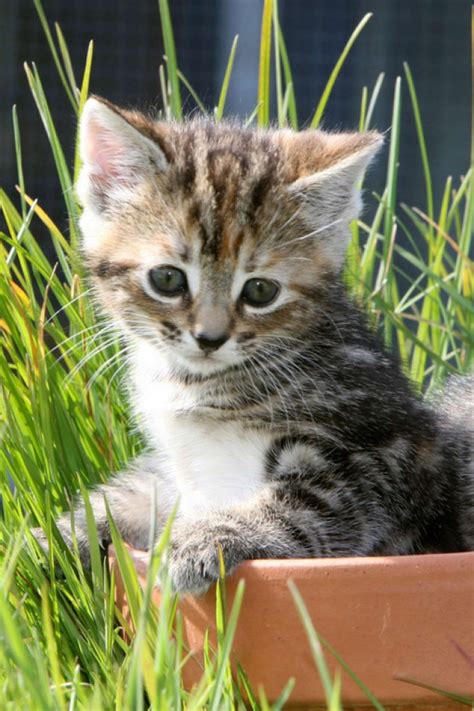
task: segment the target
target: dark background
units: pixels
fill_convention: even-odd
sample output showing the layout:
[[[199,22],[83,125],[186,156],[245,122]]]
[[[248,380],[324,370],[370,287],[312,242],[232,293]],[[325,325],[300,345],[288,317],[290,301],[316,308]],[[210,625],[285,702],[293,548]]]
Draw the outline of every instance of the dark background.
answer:
[[[470,0],[280,0],[280,17],[293,70],[300,123],[309,121],[331,70],[351,32],[367,11],[375,14],[353,48],[334,89],[324,117],[325,128],[357,128],[362,86],[372,89],[379,72],[385,72],[385,81],[372,125],[383,131],[389,129],[395,76],[403,74],[403,61],[407,61],[412,69],[418,93],[435,188],[435,197],[439,197],[447,174],[456,178],[468,169],[471,113],[470,45]],[[37,63],[57,127],[71,163],[74,134],[74,115],[60,83],[32,0],[0,0],[0,184],[13,196],[16,173],[10,107],[16,102],[21,126],[27,191],[60,223],[64,223],[65,209],[47,141],[28,88],[22,65],[24,61]],[[82,74],[88,41],[93,37],[95,45],[91,90],[119,104],[149,108],[161,107],[158,72],[163,53],[157,0],[44,0],[43,5],[50,24],[58,20],[66,37],[78,80]],[[260,25],[263,0],[170,0],[179,66],[209,108],[216,104],[233,36],[241,35],[227,107],[228,113],[245,117],[256,105]],[[423,176],[407,87],[403,84],[399,199],[425,208]],[[370,187],[381,190],[387,160],[382,158],[370,178]],[[185,105],[189,112],[195,107],[189,97]]]

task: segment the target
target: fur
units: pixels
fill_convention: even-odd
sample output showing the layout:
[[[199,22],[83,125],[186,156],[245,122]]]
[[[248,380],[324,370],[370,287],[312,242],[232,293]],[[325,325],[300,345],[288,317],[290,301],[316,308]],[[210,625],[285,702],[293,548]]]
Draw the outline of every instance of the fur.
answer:
[[[434,551],[462,551],[473,547],[472,438],[464,425],[471,415],[431,408],[414,395],[394,355],[386,352],[346,293],[341,276],[350,223],[361,207],[357,184],[382,141],[377,133],[361,134],[249,129],[232,122],[218,125],[199,119],[178,124],[154,121],[138,112],[125,111],[94,97],[87,102],[81,121],[81,152],[83,166],[77,188],[82,204],[83,251],[101,308],[122,331],[132,352],[129,382],[134,410],[149,440],[151,453],[95,492],[91,499],[103,546],[110,540],[104,501],[106,497],[119,530],[127,542],[143,548],[149,547],[152,502],[157,499],[158,532],[178,501],[168,565],[175,590],[184,593],[202,593],[218,576],[218,548],[222,550],[227,572],[248,558],[393,555]],[[157,293],[149,274],[162,265],[186,273],[187,288],[173,296]],[[263,306],[244,300],[243,287],[253,278],[279,285],[274,300]],[[85,515],[80,503],[75,513],[75,528],[83,560],[88,560]],[[70,517],[66,514],[58,521],[65,538],[70,539]],[[203,351],[203,342],[214,346]]]

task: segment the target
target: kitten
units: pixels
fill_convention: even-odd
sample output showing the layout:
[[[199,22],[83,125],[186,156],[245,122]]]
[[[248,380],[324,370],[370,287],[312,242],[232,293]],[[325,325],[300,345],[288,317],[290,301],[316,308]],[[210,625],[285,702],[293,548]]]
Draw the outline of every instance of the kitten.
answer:
[[[100,304],[130,344],[133,404],[152,448],[128,470],[90,495],[103,547],[110,541],[104,496],[124,540],[139,548],[148,548],[153,500],[157,501],[158,532],[179,500],[169,555],[169,570],[175,591],[201,594],[219,576],[218,547],[222,550],[227,572],[246,559],[267,558],[392,555],[438,551],[463,551],[474,547],[474,517],[470,436],[464,425],[432,410],[412,393],[394,355],[386,352],[346,293],[341,275],[351,220],[358,215],[360,203],[357,184],[382,142],[380,134],[250,129],[231,123],[217,124],[201,119],[178,123],[156,122],[137,112],[122,110],[99,98],[87,101],[79,128],[83,166],[76,190],[84,208],[81,220],[84,254]],[[82,559],[89,561],[84,509],[79,506],[73,518]],[[69,514],[61,517],[58,524],[67,541],[71,538]]]

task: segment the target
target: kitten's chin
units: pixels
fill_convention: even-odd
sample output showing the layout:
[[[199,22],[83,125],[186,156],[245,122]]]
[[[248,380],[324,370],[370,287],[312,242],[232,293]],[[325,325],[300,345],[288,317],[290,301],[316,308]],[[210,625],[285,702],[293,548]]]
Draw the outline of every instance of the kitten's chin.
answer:
[[[209,355],[183,356],[177,353],[173,354],[176,368],[194,375],[209,375],[224,371],[237,364],[221,360],[220,360],[214,355]]]

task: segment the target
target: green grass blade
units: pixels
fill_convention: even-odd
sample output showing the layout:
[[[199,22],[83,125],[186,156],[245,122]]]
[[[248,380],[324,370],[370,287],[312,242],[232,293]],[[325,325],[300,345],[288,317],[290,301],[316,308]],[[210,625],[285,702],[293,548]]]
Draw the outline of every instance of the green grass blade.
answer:
[[[225,634],[220,646],[220,658],[218,666],[216,670],[214,691],[209,706],[210,711],[217,711],[221,708],[222,688],[224,677],[228,669],[231,648],[237,626],[239,616],[245,589],[245,584],[243,580],[240,580],[237,586],[231,611],[227,620]]]
[[[168,120],[171,118],[171,110],[169,100],[169,94],[165,66],[160,64],[159,71],[159,75],[161,95],[162,95],[164,117]]]
[[[391,271],[387,268],[395,227],[395,216],[397,189],[399,148],[400,144],[401,98],[401,80],[398,76],[395,83],[394,96],[392,114],[392,124],[386,184],[386,200],[384,226],[383,264],[388,278],[386,286],[384,286],[384,294],[387,299],[392,286]],[[393,335],[393,329],[390,320],[385,320],[384,327],[385,342],[388,347],[392,347]]]
[[[288,585],[300,618],[306,633],[314,661],[317,668],[324,691],[326,699],[326,703],[329,708],[333,691],[333,685],[320,642],[319,636],[316,631],[313,625],[307,608],[302,597],[293,581],[289,579]]]
[[[427,206],[427,213],[432,219],[434,215],[433,196],[433,191],[432,180],[422,122],[418,100],[411,71],[408,64],[404,63],[403,65],[408,86],[418,139],[421,156],[425,182]]]
[[[258,112],[258,105],[257,105],[250,115],[245,119],[244,124],[245,127],[251,126],[252,124],[255,120],[257,116]]]
[[[331,698],[330,705],[328,711],[342,711],[342,703],[341,696],[342,684],[341,675],[338,670],[335,675],[333,687],[333,692]]]
[[[270,76],[271,54],[271,37],[273,6],[273,0],[264,0],[261,29],[261,33],[259,63],[257,122],[260,127],[268,127],[270,118]]]
[[[360,132],[364,131],[364,128],[366,124],[367,107],[367,103],[368,91],[366,86],[364,86],[362,92],[361,98],[361,102],[359,116],[359,130]]]
[[[78,116],[80,117],[89,93],[89,89],[92,67],[94,44],[91,39],[88,46],[83,74],[79,96]],[[74,185],[76,182],[79,174],[80,166],[79,144],[78,137],[76,137],[76,141],[74,157],[74,166],[73,175]]]
[[[391,136],[387,172],[386,186],[387,194],[386,200],[385,223],[384,231],[385,237],[385,253],[388,249],[388,245],[390,237],[392,233],[395,218],[397,187],[399,150],[400,146],[401,89],[401,79],[397,76],[395,86],[392,113],[391,132]]]
[[[472,708],[474,705],[474,699],[463,695],[444,690],[436,686],[430,685],[405,676],[395,675],[393,679],[429,690],[443,697],[457,702],[461,704],[466,705]]]
[[[15,104],[12,109],[12,117],[14,133],[15,154],[16,158],[18,180],[20,189],[21,209],[23,220],[26,218],[26,205],[24,196],[25,192],[25,188],[22,153],[20,130],[18,121],[17,108]]]
[[[16,243],[10,250],[7,257],[6,262],[7,266],[11,266],[17,254],[18,247],[22,242],[28,230],[35,212],[37,204],[37,199],[32,204],[28,212],[24,218],[22,222],[21,226],[16,236]],[[4,200],[1,205],[5,215],[5,209],[6,204]]]
[[[50,50],[59,76],[69,100],[75,112],[77,111],[77,102],[76,98],[72,92],[69,83],[57,52],[53,38],[42,6],[41,0],[33,0],[40,21]]]
[[[293,690],[295,686],[296,682],[294,678],[290,678],[281,692],[278,697],[272,705],[272,711],[283,711],[287,702],[290,697]]]
[[[180,91],[178,71],[174,37],[172,26],[168,0],[158,0],[159,9],[161,21],[163,41],[167,61],[168,77],[170,84],[170,95],[169,97],[171,116],[177,120],[182,120],[182,104]]]
[[[471,114],[471,144],[470,163],[471,169],[474,169],[474,93],[472,93],[471,98],[472,109]],[[471,9],[471,77],[474,83],[474,5]],[[472,190],[474,193],[474,185],[472,185]]]
[[[71,232],[75,235],[77,224],[77,209],[73,194],[73,189],[71,177],[61,144],[58,137],[49,107],[43,88],[40,77],[34,64],[31,69],[26,63],[24,66],[30,88],[32,93],[52,150],[63,195],[70,218],[70,224]]]
[[[140,612],[142,596],[135,569],[129,554],[127,551],[110,512],[107,502],[106,503],[107,513],[110,529],[112,541],[114,548],[120,574],[124,585],[133,625],[137,627],[140,616]]]
[[[207,111],[202,101],[188,80],[178,68],[177,73],[179,79],[188,91],[192,98],[193,98],[201,113],[205,115]]]
[[[296,101],[294,89],[294,84],[291,67],[287,50],[282,31],[278,23],[278,45],[285,78],[286,87],[288,91],[288,114],[290,126],[296,131],[298,128],[298,119]],[[290,91],[287,87],[291,87]]]
[[[78,105],[79,94],[72,64],[67,44],[59,24],[56,21],[55,28],[59,47],[66,76],[73,96]]]
[[[217,105],[215,109],[215,118],[217,122],[221,120],[224,114],[225,107],[230,81],[232,74],[239,37],[237,34],[233,41],[226,67]]]
[[[384,707],[361,679],[355,674],[347,663],[327,640],[320,636],[321,643],[336,660],[341,667],[353,681],[361,690],[372,705],[378,711],[384,711]]]
[[[49,663],[53,683],[52,688],[53,695],[56,699],[59,708],[65,708],[65,702],[63,688],[64,680],[61,673],[57,642],[54,631],[52,621],[52,616],[48,598],[49,594],[48,584],[44,583],[41,593],[42,608],[43,628],[45,633],[47,648],[47,656]]]
[[[368,106],[362,130],[366,131],[370,129],[373,114],[385,77],[385,75],[382,71],[378,76],[374,86]]]
[[[272,19],[273,33],[274,55],[275,79],[277,110],[277,115],[278,125],[280,128],[285,126],[286,122],[286,113],[284,110],[284,95],[282,79],[281,54],[279,46],[279,30],[278,7],[278,0],[273,0],[273,12]]]
[[[372,17],[373,13],[367,13],[359,23],[351,35],[336,63],[331,73],[317,106],[310,124],[310,128],[317,128],[321,121],[327,104],[338,76],[352,47],[366,25]]]
[[[328,642],[316,632],[310,616],[302,597],[301,596],[293,581],[289,581],[288,586],[292,595],[300,617],[306,632],[325,692],[328,710],[331,706],[331,702],[333,698],[335,682],[332,682],[322,649],[322,645],[331,653],[340,665],[363,692],[368,699],[377,711],[384,711],[384,708],[368,688],[350,668],[344,660]]]

